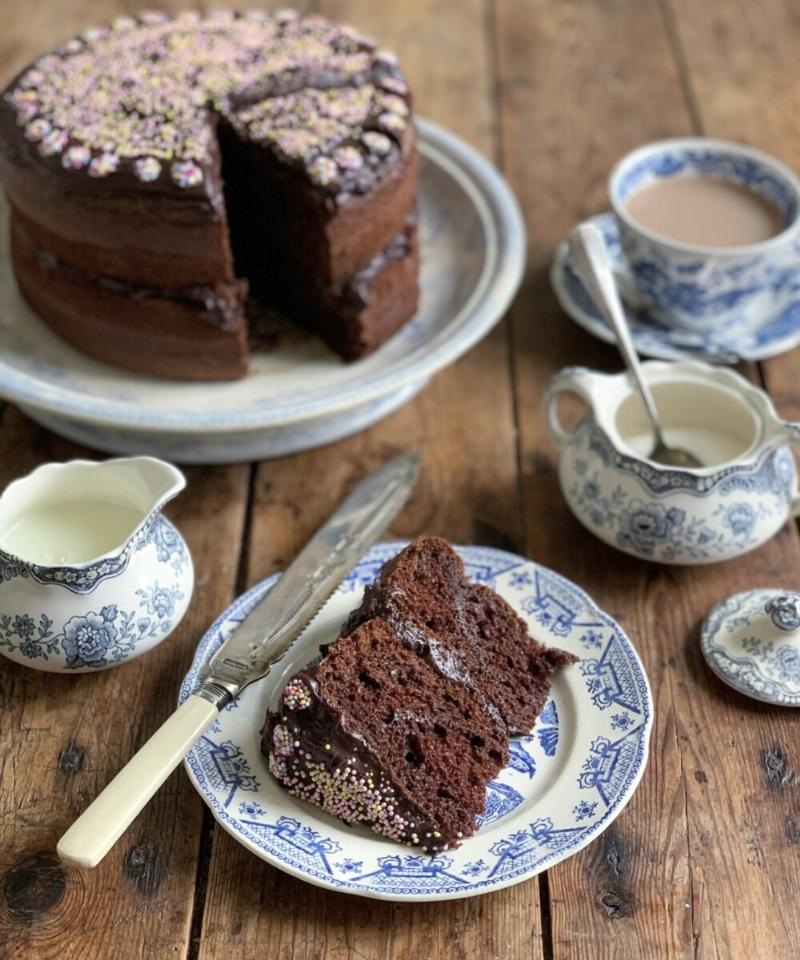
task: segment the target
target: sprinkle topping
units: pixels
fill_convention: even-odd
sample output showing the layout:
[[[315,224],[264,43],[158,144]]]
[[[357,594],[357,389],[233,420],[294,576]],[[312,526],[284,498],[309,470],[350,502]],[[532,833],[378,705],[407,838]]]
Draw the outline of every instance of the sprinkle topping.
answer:
[[[151,182],[158,178],[161,170],[161,165],[155,157],[144,157],[136,160],[134,164],[134,171],[137,178],[144,182]]]
[[[88,172],[90,176],[98,178],[104,177],[116,171],[119,165],[119,157],[113,153],[103,153],[91,159]]]
[[[61,153],[68,142],[68,136],[63,130],[53,129],[42,138],[39,144],[39,152],[44,156],[49,156]]]
[[[310,166],[309,171],[312,181],[318,185],[323,186],[328,186],[334,182],[337,176],[338,169],[336,164],[332,159],[322,156],[314,160]]]
[[[41,118],[32,121],[28,123],[25,129],[25,138],[31,142],[38,142],[51,131],[51,124],[47,121]]]
[[[187,10],[172,18],[155,10],[118,18],[108,27],[91,28],[35,62],[5,95],[25,136],[45,158],[58,155],[65,169],[85,171],[91,177],[105,177],[125,168],[145,183],[165,176],[181,189],[201,184],[212,159],[214,136],[213,113],[223,113],[240,135],[274,148],[281,161],[305,165],[313,182],[324,188],[341,189],[363,167],[365,158],[357,146],[361,143],[373,158],[389,155],[392,141],[404,132],[409,114],[407,87],[393,55],[376,49],[373,41],[320,16],[301,16],[289,10],[270,15],[256,10],[240,16],[225,10],[205,15]]]
[[[363,159],[361,154],[355,147],[349,146],[338,148],[333,154],[333,158],[337,166],[342,170],[348,172],[353,172],[357,171],[363,167]]]
[[[62,165],[65,169],[78,170],[88,165],[92,159],[90,151],[84,146],[79,145],[75,145],[68,148],[62,155]]]
[[[365,145],[369,152],[378,156],[386,156],[391,150],[392,141],[385,135],[376,131],[368,131],[363,134],[361,139],[363,144]]]
[[[200,166],[192,161],[182,161],[173,164],[171,170],[172,179],[181,187],[184,188],[197,185],[203,180],[203,172]]]

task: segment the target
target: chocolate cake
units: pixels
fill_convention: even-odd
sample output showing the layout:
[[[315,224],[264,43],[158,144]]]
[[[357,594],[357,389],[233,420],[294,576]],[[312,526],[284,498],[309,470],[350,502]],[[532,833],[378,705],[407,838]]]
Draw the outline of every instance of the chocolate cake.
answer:
[[[484,810],[486,785],[508,761],[507,735],[501,720],[486,710],[458,683],[440,676],[409,650],[387,623],[371,619],[337,642],[318,666],[295,675],[284,690],[280,710],[265,727],[262,749],[268,754],[271,772],[292,792],[348,822],[365,822],[390,839],[421,846],[428,852],[443,850],[475,831],[475,817]]]
[[[460,558],[444,540],[420,538],[387,563],[343,628],[342,634],[315,665],[294,675],[285,687],[278,710],[267,716],[261,743],[272,773],[290,792],[349,822],[366,822],[375,832],[433,853],[456,845],[476,830],[476,817],[484,810],[486,786],[507,763],[509,733],[529,732],[547,697],[553,673],[577,659],[567,652],[542,646],[528,636],[526,625],[496,592],[466,579]]]
[[[353,30],[318,16],[252,11],[242,16],[218,11],[209,15],[144,13],[83,33],[35,62],[12,81],[0,100],[0,173],[11,207],[12,261],[21,293],[56,332],[89,355],[147,374],[195,380],[231,379],[245,374],[249,355],[244,307],[247,290],[325,339],[344,359],[353,360],[376,348],[413,315],[417,301],[417,244],[414,214],[417,156],[409,90],[395,58]]]
[[[543,646],[529,636],[527,625],[501,596],[484,585],[473,583],[465,577],[462,560],[447,542],[438,538],[419,538],[386,564],[373,584],[367,587],[361,606],[352,613],[343,631],[349,632],[367,619],[378,617],[391,624],[405,644],[441,674],[463,683],[488,701],[501,716],[510,734],[528,734],[547,699],[552,674],[576,659],[562,650]]]

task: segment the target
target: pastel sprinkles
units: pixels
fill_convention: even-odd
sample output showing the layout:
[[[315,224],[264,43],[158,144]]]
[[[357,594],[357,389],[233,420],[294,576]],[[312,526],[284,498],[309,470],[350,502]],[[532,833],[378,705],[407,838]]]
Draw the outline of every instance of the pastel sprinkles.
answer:
[[[334,191],[366,165],[387,156],[406,128],[409,116],[408,89],[394,57],[351,29],[318,16],[299,17],[293,10],[276,13],[217,11],[206,16],[190,10],[173,18],[150,10],[135,18],[123,16],[107,26],[88,30],[43,57],[21,75],[6,96],[27,139],[44,159],[59,161],[64,169],[99,179],[127,170],[142,183],[167,180],[181,188],[199,187],[212,160],[213,112],[224,115],[241,136],[271,146],[283,162],[304,164],[314,184]]]

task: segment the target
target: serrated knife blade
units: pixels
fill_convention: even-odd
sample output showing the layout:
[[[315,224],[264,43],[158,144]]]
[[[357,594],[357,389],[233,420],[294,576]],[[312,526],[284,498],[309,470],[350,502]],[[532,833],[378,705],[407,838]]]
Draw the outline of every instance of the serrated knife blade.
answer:
[[[419,458],[412,452],[397,457],[362,480],[306,545],[274,586],[230,634],[208,663],[199,694],[210,687],[224,687],[234,697],[250,683],[264,676],[281,657],[331,595],[341,581],[385,529],[407,501],[414,487],[419,471]]]
[[[197,740],[211,726],[219,711],[249,684],[265,675],[282,657],[361,556],[365,553],[404,505],[414,488],[419,470],[419,459],[414,452],[399,456],[362,480],[311,540],[268,593],[231,632],[210,661],[199,688],[184,701],[62,836],[56,848],[62,861],[71,866],[93,867],[101,860]]]

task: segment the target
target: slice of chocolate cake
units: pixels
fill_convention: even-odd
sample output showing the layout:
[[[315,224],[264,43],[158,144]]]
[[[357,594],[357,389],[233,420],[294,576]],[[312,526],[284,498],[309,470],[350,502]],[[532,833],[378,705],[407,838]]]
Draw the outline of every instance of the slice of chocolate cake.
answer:
[[[438,538],[418,538],[384,566],[376,580],[366,590],[362,605],[352,613],[344,629],[345,635],[366,620],[378,617],[390,623],[406,645],[443,675],[465,684],[489,701],[500,714],[511,734],[528,734],[547,699],[552,676],[558,669],[575,661],[574,655],[542,645],[529,636],[527,625],[501,596],[485,586],[466,579],[462,560],[448,543]]]
[[[349,822],[363,822],[384,836],[435,853],[454,845],[474,832],[476,816],[484,811],[486,787],[508,760],[506,726],[458,682],[442,676],[406,647],[388,623],[370,619],[334,645],[318,665],[295,675],[284,689],[279,710],[267,718],[261,742],[272,772],[290,792]]]
[[[278,711],[267,716],[261,745],[275,777],[292,793],[349,822],[363,822],[388,838],[420,846],[431,854],[455,845],[476,830],[475,819],[484,809],[486,787],[507,761],[509,732],[529,732],[545,702],[554,672],[576,660],[571,654],[539,644],[528,635],[526,623],[491,588],[467,580],[460,557],[443,539],[421,537],[386,564],[346,623],[341,636],[316,665],[297,674],[286,685]]]

